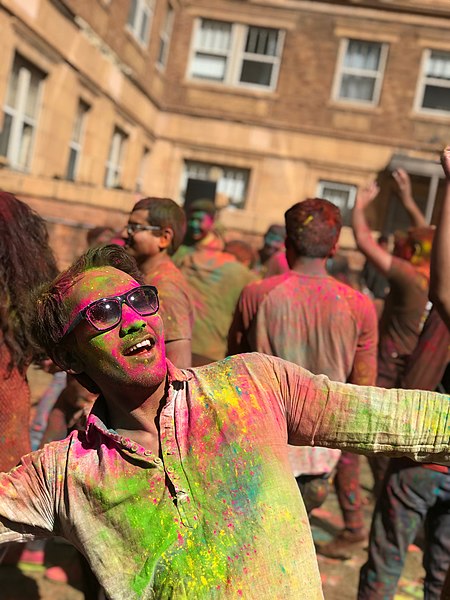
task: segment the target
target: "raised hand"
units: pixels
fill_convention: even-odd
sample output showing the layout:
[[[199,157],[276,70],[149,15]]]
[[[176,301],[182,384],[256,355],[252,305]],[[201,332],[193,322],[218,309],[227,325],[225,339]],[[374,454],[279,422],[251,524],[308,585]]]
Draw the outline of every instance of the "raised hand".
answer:
[[[392,175],[397,184],[401,199],[403,204],[408,204],[414,202],[412,196],[411,181],[409,175],[404,168],[399,168],[393,171]]]
[[[363,187],[359,189],[357,196],[355,205],[357,208],[364,209],[374,200],[379,193],[380,189],[376,181],[372,181]]]

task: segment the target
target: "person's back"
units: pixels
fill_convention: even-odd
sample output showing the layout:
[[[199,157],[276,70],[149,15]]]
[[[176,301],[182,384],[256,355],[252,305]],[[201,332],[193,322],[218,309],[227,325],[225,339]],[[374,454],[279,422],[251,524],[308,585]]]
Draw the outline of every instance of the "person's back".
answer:
[[[192,341],[193,362],[194,366],[223,358],[226,353],[226,342],[228,332],[239,296],[244,286],[253,280],[255,276],[249,269],[239,262],[230,254],[216,250],[203,248],[186,255],[180,265],[180,269],[187,279],[190,286],[194,291],[194,300],[195,318]]]
[[[366,320],[372,316],[372,311],[369,301],[359,292],[327,275],[319,276],[306,275],[291,271],[288,276],[268,278],[267,284],[271,291],[266,295],[259,308],[256,327],[256,349],[261,352],[278,356],[302,366],[315,373],[323,373],[335,380],[345,382],[350,378]]]

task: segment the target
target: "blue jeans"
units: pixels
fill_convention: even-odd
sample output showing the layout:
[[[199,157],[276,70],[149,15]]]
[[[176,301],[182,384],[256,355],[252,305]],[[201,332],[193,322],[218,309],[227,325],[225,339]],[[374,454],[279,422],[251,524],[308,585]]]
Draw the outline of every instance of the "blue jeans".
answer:
[[[423,557],[423,565],[426,572],[424,584],[424,600],[439,600],[447,570],[450,564],[450,474],[431,470],[407,459],[392,459],[391,463],[373,514],[369,543],[368,561],[361,569],[358,596],[358,600],[389,600],[393,598],[400,578],[409,544],[413,542],[422,522],[425,526],[425,545]]]

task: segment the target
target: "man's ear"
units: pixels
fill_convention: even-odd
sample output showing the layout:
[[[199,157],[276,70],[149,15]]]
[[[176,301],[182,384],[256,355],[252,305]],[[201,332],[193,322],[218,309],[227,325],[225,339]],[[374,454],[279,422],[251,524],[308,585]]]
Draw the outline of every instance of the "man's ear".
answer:
[[[338,250],[338,242],[336,242],[330,251],[329,255],[328,253],[328,258],[333,258],[336,254]]]
[[[55,347],[53,359],[56,364],[63,370],[70,374],[75,375],[82,373],[84,369],[80,360],[76,356],[73,351],[62,345]]]
[[[162,228],[161,233],[159,237],[159,246],[160,250],[164,250],[170,248],[174,235],[173,229],[169,227],[164,227],[166,228]]]

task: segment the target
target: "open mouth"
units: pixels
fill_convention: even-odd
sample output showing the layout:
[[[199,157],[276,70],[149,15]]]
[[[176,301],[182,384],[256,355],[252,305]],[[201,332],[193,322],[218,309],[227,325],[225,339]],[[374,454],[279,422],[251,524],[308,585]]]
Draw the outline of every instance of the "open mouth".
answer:
[[[126,350],[124,353],[127,356],[134,356],[148,353],[154,346],[154,341],[150,339],[147,339],[137,343]]]

